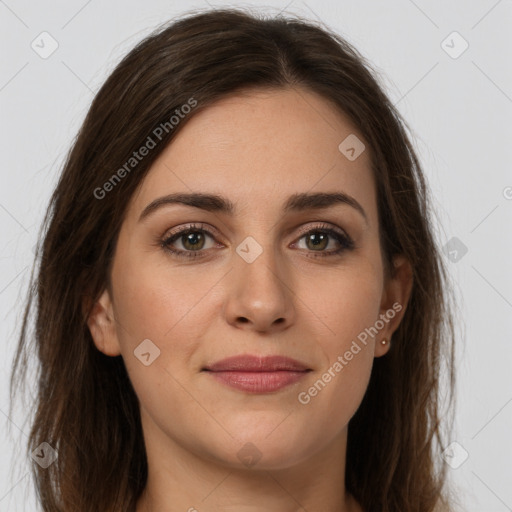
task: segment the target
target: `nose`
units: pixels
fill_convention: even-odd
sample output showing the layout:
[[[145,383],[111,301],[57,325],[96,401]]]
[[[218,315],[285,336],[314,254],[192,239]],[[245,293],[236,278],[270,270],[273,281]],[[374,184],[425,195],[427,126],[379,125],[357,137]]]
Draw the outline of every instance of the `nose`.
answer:
[[[234,267],[227,277],[229,282],[225,307],[225,313],[227,322],[238,329],[251,330],[260,333],[275,333],[286,329],[291,326],[294,320],[295,310],[293,302],[293,292],[289,275],[281,260],[276,256],[276,252],[270,247],[266,247],[253,262],[249,262],[238,254],[234,254]]]

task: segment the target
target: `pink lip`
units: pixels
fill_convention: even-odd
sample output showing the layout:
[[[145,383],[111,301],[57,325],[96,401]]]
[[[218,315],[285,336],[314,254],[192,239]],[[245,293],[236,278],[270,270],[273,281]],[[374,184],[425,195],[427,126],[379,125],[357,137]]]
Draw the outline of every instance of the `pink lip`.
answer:
[[[213,377],[225,384],[240,390],[256,393],[276,391],[296,382],[307,374],[311,369],[298,361],[282,356],[274,356],[262,357],[247,355],[235,356],[215,363],[203,369]]]

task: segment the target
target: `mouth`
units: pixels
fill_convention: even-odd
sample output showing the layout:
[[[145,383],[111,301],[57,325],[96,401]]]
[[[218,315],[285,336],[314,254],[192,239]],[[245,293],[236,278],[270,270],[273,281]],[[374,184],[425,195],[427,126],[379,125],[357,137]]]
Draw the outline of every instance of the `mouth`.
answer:
[[[225,359],[204,367],[202,371],[207,373],[218,381],[226,385],[239,390],[252,393],[267,393],[277,391],[297,382],[306,376],[312,369],[297,360],[282,356],[273,356],[263,357],[248,355],[242,355]]]

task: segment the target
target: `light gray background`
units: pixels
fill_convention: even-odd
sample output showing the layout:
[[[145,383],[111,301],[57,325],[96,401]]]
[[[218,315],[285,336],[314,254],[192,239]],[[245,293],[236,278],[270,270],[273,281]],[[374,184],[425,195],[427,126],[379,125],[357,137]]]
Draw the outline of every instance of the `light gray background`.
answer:
[[[461,446],[470,456],[456,469],[448,469],[468,512],[503,512],[512,509],[512,441],[512,279],[510,269],[512,242],[510,226],[512,219],[512,118],[512,0],[458,1],[394,0],[388,2],[345,0],[290,1],[276,1],[264,4],[235,2],[228,5],[254,6],[276,15],[281,9],[322,21],[355,45],[379,71],[385,88],[414,131],[416,145],[436,201],[435,206],[440,220],[439,241],[443,245],[456,236],[469,250],[455,262],[446,260],[456,285],[460,308],[458,323],[458,401],[454,441],[460,444],[454,455],[460,464]],[[96,91],[122,56],[160,23],[193,8],[207,8],[207,2],[148,0],[143,2],[83,0],[40,2],[0,0],[0,57],[1,159],[0,222],[1,228],[0,277],[1,337],[2,341],[0,410],[2,422],[0,477],[0,511],[37,510],[27,463],[23,471],[12,472],[13,463],[20,458],[19,443],[25,441],[28,428],[22,408],[8,419],[8,379],[39,226],[65,155]],[[50,33],[60,46],[51,56],[44,60],[30,46],[44,30]],[[462,55],[452,59],[441,44],[455,30],[470,44]],[[450,37],[446,43],[454,53],[462,49],[461,41]],[[6,427],[10,421],[17,438],[8,437]]]

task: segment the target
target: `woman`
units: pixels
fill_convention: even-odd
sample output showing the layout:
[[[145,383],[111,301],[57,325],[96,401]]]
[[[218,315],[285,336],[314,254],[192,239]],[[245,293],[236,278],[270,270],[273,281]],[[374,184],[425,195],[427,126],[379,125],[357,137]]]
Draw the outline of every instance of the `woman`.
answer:
[[[45,219],[40,267],[27,305],[11,382],[11,394],[25,374],[30,304],[37,295],[36,329],[32,337],[41,368],[29,447],[38,492],[44,511],[192,511],[223,510],[392,512],[452,510],[445,487],[439,378],[443,362],[447,362],[450,404],[454,396],[453,331],[448,305],[445,271],[433,236],[426,183],[400,116],[381,89],[363,58],[339,36],[297,18],[260,19],[237,9],[193,13],[149,36],[122,60],[96,96],[64,166]]]

